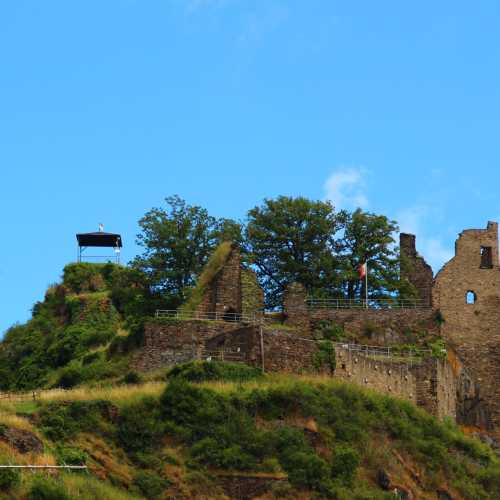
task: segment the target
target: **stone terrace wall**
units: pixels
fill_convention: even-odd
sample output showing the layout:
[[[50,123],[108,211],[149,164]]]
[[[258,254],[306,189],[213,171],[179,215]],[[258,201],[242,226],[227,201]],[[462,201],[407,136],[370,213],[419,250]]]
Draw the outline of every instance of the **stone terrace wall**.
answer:
[[[314,356],[318,351],[316,344],[314,341],[300,337],[298,332],[289,332],[284,330],[268,328],[263,328],[264,356],[264,363],[265,371],[270,372],[282,372],[301,373],[316,372],[318,371],[314,366]]]
[[[439,327],[435,320],[435,310],[423,308],[419,309],[394,309],[390,310],[384,309],[318,309],[309,311],[313,327],[321,320],[329,320],[343,326],[344,330],[353,334],[359,338],[366,337],[369,329],[369,343],[375,345],[386,345],[392,343],[408,343],[407,331],[420,332],[439,333]]]
[[[194,320],[190,321],[170,320],[153,320],[145,326],[144,344],[135,355],[132,361],[132,365],[136,370],[149,371],[170,365],[187,362],[200,357],[205,340],[221,333],[234,330],[240,326],[229,322],[202,321]]]
[[[208,350],[219,348],[232,349],[240,348],[244,354],[243,359],[249,364],[254,366],[263,367],[265,372],[280,372],[299,373],[318,372],[314,367],[314,355],[318,350],[314,341],[300,337],[298,332],[266,327],[252,326],[254,327],[245,327],[233,332],[223,333],[211,339],[207,340],[206,345]],[[264,360],[262,360],[262,345],[264,349]]]
[[[336,347],[336,353],[337,365],[334,377],[341,379],[375,390],[382,393],[402,398],[417,404],[417,378],[415,372],[411,369],[409,364],[395,363],[388,360],[375,360],[366,356],[342,347]]]
[[[407,400],[424,409],[438,418],[449,417],[463,424],[461,417],[461,409],[465,401],[473,395],[474,389],[473,385],[468,385],[465,391],[462,385],[463,378],[467,376],[462,366],[451,363],[449,359],[442,360],[429,358],[418,364],[409,362],[395,362],[388,359],[374,359],[342,347],[336,347],[337,367],[334,376],[380,392]],[[480,426],[476,418],[474,425]]]
[[[145,371],[202,358],[203,352],[222,350],[238,352],[238,360],[253,366],[263,367],[266,372],[312,373],[319,372],[314,362],[318,347],[312,339],[300,337],[300,331],[211,321],[154,320],[146,326],[144,345],[134,357],[132,365],[135,369]],[[428,359],[421,364],[374,358],[337,344],[336,349],[337,365],[333,376],[386,394],[408,400],[439,417],[449,416],[457,419],[459,423],[481,426],[481,421],[488,413],[478,396],[478,391],[457,357],[452,352],[447,360]],[[330,373],[326,367],[323,373]]]

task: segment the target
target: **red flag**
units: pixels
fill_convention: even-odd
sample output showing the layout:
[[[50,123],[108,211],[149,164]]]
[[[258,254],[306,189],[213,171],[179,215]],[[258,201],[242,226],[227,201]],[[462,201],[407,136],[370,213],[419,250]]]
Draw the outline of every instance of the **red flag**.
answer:
[[[367,264],[366,262],[362,264],[361,264],[358,269],[360,279],[362,279],[366,277],[367,271]]]

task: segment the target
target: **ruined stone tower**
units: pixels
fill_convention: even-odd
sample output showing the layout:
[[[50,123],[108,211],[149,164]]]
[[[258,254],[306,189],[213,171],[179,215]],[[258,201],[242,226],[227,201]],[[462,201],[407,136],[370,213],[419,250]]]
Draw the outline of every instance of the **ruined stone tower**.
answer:
[[[498,223],[489,222],[486,229],[476,229],[464,230],[455,243],[455,255],[441,270],[436,276],[433,291],[433,307],[440,311],[444,319],[442,326],[442,334],[458,353],[467,366],[473,373],[481,388],[482,398],[487,401],[491,414],[491,423],[500,434],[500,386],[498,379],[500,372],[500,272],[498,238]]]
[[[416,252],[416,237],[412,234],[400,233],[400,251],[402,259],[401,268],[401,279],[407,279],[415,288],[417,292],[417,299],[425,306],[432,306],[432,300],[433,273],[432,269],[422,257]]]
[[[258,283],[256,275],[252,270],[242,267],[240,250],[237,245],[231,244],[220,268],[207,284],[202,300],[197,309],[198,312],[206,314],[214,313],[236,318],[240,315],[251,316],[263,311],[264,305],[263,291]]]

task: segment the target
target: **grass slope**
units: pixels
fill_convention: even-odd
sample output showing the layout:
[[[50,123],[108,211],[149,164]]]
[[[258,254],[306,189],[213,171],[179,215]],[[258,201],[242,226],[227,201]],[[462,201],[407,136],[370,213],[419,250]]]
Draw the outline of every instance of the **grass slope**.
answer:
[[[104,499],[139,498],[224,498],[228,480],[240,482],[239,488],[245,488],[245,478],[260,478],[268,489],[261,498],[284,498],[385,499],[394,498],[393,493],[383,490],[378,484],[382,470],[391,483],[421,499],[436,499],[440,489],[459,499],[500,499],[500,459],[489,447],[465,435],[450,422],[442,423],[410,404],[323,377],[275,376],[253,376],[246,370],[239,379],[234,367],[209,368],[189,366],[173,373],[167,383],[120,387],[106,392],[96,389],[67,391],[62,399],[54,394],[39,402],[0,404],[0,463],[87,463],[89,475],[60,474],[50,479],[27,473],[3,480],[0,472],[0,490],[14,498],[87,498]],[[44,445],[36,451],[22,453],[7,437],[12,428],[36,437]],[[32,496],[37,489],[56,489],[61,496]],[[215,372],[225,379],[226,373],[232,381],[213,380]]]

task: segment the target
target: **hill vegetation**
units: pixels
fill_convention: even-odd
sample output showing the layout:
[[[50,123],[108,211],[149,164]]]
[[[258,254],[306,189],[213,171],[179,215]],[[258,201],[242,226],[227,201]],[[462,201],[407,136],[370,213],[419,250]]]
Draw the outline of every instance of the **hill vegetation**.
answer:
[[[57,477],[0,471],[0,488],[12,498],[81,498],[85,499],[180,498],[226,498],[231,491],[252,491],[255,480],[259,482],[263,498],[394,499],[394,488],[402,494],[410,492],[418,499],[437,498],[439,491],[448,493],[451,498],[484,499],[500,498],[500,459],[485,445],[466,436],[450,422],[442,423],[410,404],[325,378],[289,376],[261,376],[244,369],[238,381],[238,367],[205,365],[176,368],[166,382],[151,385],[147,395],[142,394],[138,386],[128,386],[105,393],[100,389],[49,394],[38,402],[0,403],[0,463],[87,464],[89,473],[61,473]],[[215,371],[222,377],[213,381]],[[228,373],[232,381],[222,380]]]
[[[61,283],[49,287],[44,299],[33,307],[32,319],[23,325],[15,325],[7,331],[0,346],[0,390],[22,390],[58,386],[68,388],[83,382],[117,378],[127,373],[127,348],[141,340],[134,337],[134,333],[140,337],[140,318],[152,314],[157,302],[145,285],[143,274],[133,269],[112,264],[97,264],[79,263],[66,266]],[[122,356],[112,356],[117,345],[121,346]]]

